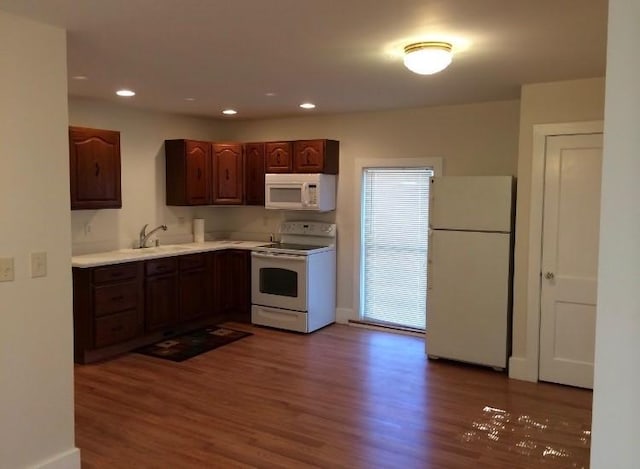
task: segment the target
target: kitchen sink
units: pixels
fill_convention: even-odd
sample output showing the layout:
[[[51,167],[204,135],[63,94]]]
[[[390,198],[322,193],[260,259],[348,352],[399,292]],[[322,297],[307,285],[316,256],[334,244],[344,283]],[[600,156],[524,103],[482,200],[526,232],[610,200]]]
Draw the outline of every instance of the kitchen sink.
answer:
[[[120,253],[131,255],[140,255],[166,253],[173,253],[178,252],[187,251],[191,248],[185,246],[177,245],[162,245],[164,246],[159,246],[144,248],[137,248],[123,249],[119,250]]]

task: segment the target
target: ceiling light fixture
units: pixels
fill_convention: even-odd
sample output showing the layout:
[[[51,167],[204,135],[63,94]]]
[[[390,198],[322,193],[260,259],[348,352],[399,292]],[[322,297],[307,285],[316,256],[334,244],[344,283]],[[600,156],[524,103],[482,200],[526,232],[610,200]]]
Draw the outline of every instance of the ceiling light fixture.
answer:
[[[300,108],[307,109],[313,109],[317,106],[315,104],[307,102],[308,103],[303,103],[299,105]]]
[[[75,80],[87,80],[88,78],[87,76],[83,75],[77,75],[70,77]]]
[[[233,115],[237,114],[237,111],[233,109],[226,109],[222,111],[223,114],[228,115]]]
[[[444,70],[452,61],[452,44],[444,42],[419,42],[408,45],[404,47],[404,63],[407,68],[415,73],[423,75],[430,75]]]
[[[130,97],[135,96],[136,93],[134,91],[126,89],[123,89],[116,91],[116,93],[118,96],[125,97]]]

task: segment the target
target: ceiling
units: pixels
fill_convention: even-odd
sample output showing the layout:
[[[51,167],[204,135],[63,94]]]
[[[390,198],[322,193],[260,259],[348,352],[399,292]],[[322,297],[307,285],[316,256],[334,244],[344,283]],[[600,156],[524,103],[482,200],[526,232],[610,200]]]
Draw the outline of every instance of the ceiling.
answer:
[[[521,84],[604,76],[606,55],[607,0],[341,0],[0,0],[0,9],[68,29],[69,95],[112,100],[143,108],[184,114],[236,119],[375,110],[478,102],[519,98]],[[400,51],[408,43],[426,39],[446,39],[454,44],[454,61],[447,70],[432,76],[415,75],[404,68]],[[134,98],[119,98],[113,93],[123,87],[137,91]],[[316,110],[304,111],[297,106],[306,100],[317,104]],[[239,113],[233,117],[222,117],[221,110],[234,107]],[[84,81],[70,78],[77,75],[87,76]]]

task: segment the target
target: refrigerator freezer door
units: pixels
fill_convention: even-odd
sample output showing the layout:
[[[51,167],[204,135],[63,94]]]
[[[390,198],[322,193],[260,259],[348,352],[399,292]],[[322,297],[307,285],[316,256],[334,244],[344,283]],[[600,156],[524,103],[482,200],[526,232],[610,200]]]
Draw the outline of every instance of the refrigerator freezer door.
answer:
[[[513,187],[513,178],[509,176],[493,176],[449,177],[432,177],[430,189],[430,224],[432,229],[467,230],[497,232],[507,232],[511,231]]]
[[[501,233],[441,231],[432,231],[430,241],[427,304],[426,352],[429,356],[451,359],[506,369],[507,363],[510,306],[509,302],[510,264],[510,235]]]

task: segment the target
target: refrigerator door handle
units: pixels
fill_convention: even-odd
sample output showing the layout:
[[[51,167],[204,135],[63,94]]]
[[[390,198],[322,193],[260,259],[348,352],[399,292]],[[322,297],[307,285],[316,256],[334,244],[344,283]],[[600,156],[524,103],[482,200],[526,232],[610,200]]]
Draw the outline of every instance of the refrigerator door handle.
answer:
[[[433,278],[431,274],[432,268],[432,240],[433,230],[429,229],[428,232],[427,255],[427,291],[431,291],[433,284]]]

